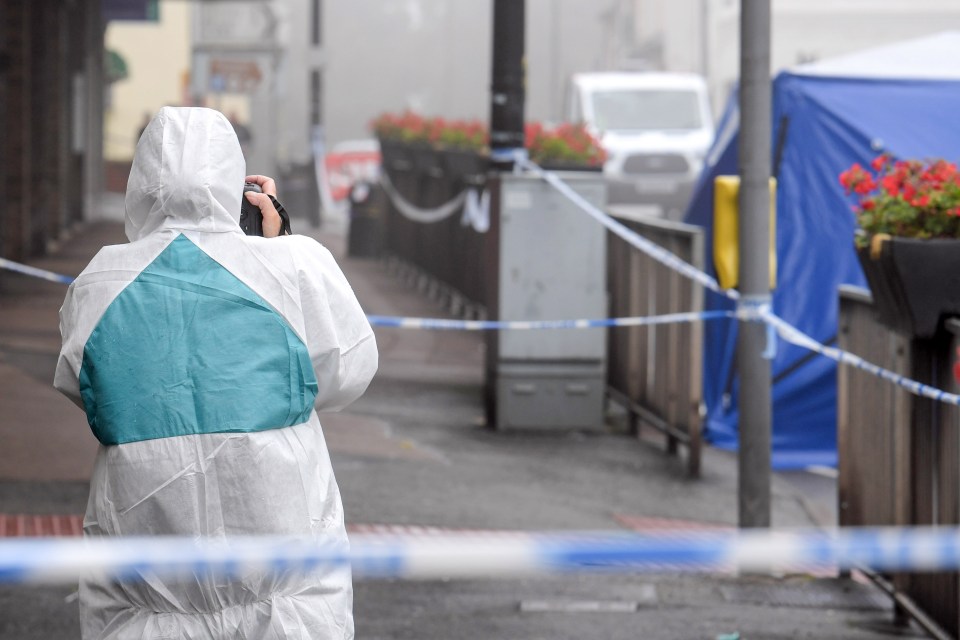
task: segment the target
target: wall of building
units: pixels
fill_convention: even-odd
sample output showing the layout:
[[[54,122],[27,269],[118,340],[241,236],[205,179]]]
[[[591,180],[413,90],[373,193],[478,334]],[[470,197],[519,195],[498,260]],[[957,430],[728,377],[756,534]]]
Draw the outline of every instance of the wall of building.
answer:
[[[68,234],[72,226],[91,215],[91,210],[97,206],[100,187],[99,92],[89,90],[99,86],[102,76],[102,35],[99,0],[76,2],[58,0],[42,3],[22,1],[0,3],[0,131],[0,182],[4,195],[4,205],[0,211],[0,255],[19,262],[46,252]],[[0,272],[0,285],[6,276]]]
[[[190,91],[196,102],[237,116],[238,120],[249,126],[252,138],[245,150],[249,172],[277,175],[291,165],[304,162],[310,158],[310,140],[313,121],[312,73],[323,69],[323,54],[317,12],[323,8],[321,0],[225,0],[217,3],[193,3],[191,9],[194,28],[190,45],[192,70]]]
[[[776,0],[772,5],[771,73],[803,62],[832,57],[872,47],[927,35],[941,31],[960,29],[960,3],[951,0],[790,0]],[[632,48],[640,56],[646,55],[654,67],[672,71],[695,71],[707,77],[715,110],[722,109],[739,74],[739,0],[675,0],[665,3],[654,0],[631,0],[634,7],[635,41]]]
[[[527,0],[526,13],[527,96],[526,109],[527,119],[549,122],[561,122],[565,112],[565,100],[570,76],[574,73],[604,69],[606,65],[604,44],[611,33],[617,27],[608,2],[576,0]],[[486,87],[489,80],[477,79]]]
[[[369,136],[368,123],[381,112],[411,109],[427,115],[440,115],[450,118],[488,119],[493,5],[490,0],[455,2],[447,0],[328,0],[324,39],[327,47],[325,109],[327,116],[327,133],[329,142]],[[553,121],[561,118],[567,78],[574,72],[599,69],[603,64],[605,35],[611,27],[604,17],[612,2],[592,0],[526,0],[527,119]]]
[[[840,3],[823,0],[781,0],[775,4],[772,19],[771,63],[773,73],[800,63],[837,56],[869,48],[933,34],[941,31],[960,29],[960,4],[949,0],[850,0]],[[739,13],[735,5],[720,14],[714,24],[715,35],[711,50],[716,66],[711,75],[711,83],[718,101],[725,101],[738,76],[739,58]]]
[[[488,118],[493,1],[452,2],[444,0],[224,0],[216,3],[193,3],[193,61],[192,91],[200,102],[217,108],[226,99],[241,98],[247,105],[255,139],[248,163],[260,172],[282,172],[311,158],[310,140],[314,124],[323,124],[327,144],[369,136],[368,122],[384,111],[414,110],[427,115],[484,119]],[[567,78],[573,73],[603,67],[605,43],[613,26],[608,10],[614,0],[527,0],[528,119],[555,121],[561,118]],[[256,89],[244,95],[211,92],[209,69],[212,59],[226,56],[254,61],[264,76]],[[117,136],[131,134],[120,130],[130,123],[116,125]],[[277,26],[258,31],[258,22]]]
[[[105,116],[104,156],[107,161],[128,161],[132,158],[141,127],[163,106],[183,104],[190,70],[190,3],[160,2],[159,7],[159,18],[158,22],[136,21],[112,21],[108,23],[105,35],[105,46],[121,55],[126,62],[129,76],[113,84],[109,87]]]
[[[328,52],[324,101],[328,142],[369,136],[368,122],[381,112],[409,109],[428,115],[442,115],[449,118],[469,118],[486,117],[489,84],[491,23],[491,1],[451,2],[443,0],[329,0],[324,36]]]
[[[280,84],[277,90],[280,96],[279,115],[284,126],[278,128],[276,140],[277,158],[281,166],[306,163],[312,156],[311,143],[312,128],[322,117],[322,108],[315,114],[313,104],[316,98],[322,99],[327,84],[324,53],[326,44],[323,24],[329,19],[326,13],[328,0],[283,0],[279,42],[283,44],[284,50],[279,66],[281,71]],[[313,87],[314,72],[319,85],[315,91]]]

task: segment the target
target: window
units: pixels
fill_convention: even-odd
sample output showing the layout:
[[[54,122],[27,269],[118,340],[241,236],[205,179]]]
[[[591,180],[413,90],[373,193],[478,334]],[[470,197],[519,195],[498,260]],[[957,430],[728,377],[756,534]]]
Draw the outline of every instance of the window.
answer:
[[[614,90],[597,92],[593,99],[594,116],[597,128],[602,131],[669,130],[685,130],[696,129],[702,126],[699,98],[697,92],[682,90],[659,90]]]

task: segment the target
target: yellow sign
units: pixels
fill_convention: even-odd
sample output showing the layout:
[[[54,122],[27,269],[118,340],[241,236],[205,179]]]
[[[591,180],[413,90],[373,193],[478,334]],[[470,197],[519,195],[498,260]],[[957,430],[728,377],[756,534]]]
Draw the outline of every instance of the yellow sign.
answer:
[[[723,290],[738,287],[739,267],[739,238],[738,234],[739,204],[738,200],[740,180],[738,176],[716,176],[714,183],[714,208],[713,253],[718,282]],[[774,289],[776,285],[776,179],[770,177],[770,288]]]

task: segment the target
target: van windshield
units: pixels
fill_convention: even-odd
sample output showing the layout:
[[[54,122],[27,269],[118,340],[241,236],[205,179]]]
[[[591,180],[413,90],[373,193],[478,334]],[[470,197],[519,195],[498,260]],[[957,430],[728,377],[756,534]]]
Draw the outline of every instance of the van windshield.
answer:
[[[702,124],[698,94],[694,91],[684,90],[621,89],[598,91],[593,96],[593,107],[595,123],[599,131],[674,130],[688,130],[701,128]]]

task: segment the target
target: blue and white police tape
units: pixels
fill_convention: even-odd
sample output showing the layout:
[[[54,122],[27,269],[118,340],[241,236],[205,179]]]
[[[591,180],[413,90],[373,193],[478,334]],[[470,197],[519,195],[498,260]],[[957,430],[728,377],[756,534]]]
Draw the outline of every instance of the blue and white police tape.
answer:
[[[350,544],[296,540],[286,537],[235,538],[201,541],[191,538],[23,538],[0,541],[0,583],[67,583],[93,576],[135,580],[144,575],[182,577],[206,572],[227,577],[247,575],[254,571],[323,571],[349,566],[357,578],[437,579],[442,578],[504,578],[580,572],[709,571],[783,572],[795,568],[856,568],[862,566],[881,571],[955,571],[960,569],[960,527],[843,529],[827,532],[815,530],[759,530],[707,532],[663,531],[653,534],[610,532],[560,533],[493,532],[440,534],[427,536],[352,535]]]
[[[771,327],[786,341],[821,354],[837,362],[844,363],[878,376],[916,395],[960,406],[960,396],[913,380],[873,364],[851,353],[832,347],[825,346],[800,331],[771,312],[768,307],[759,307],[746,303],[740,304],[737,312],[717,311],[678,313],[655,316],[590,319],[527,321],[467,321],[431,318],[411,318],[371,315],[367,317],[374,326],[446,330],[496,330],[575,329],[601,327],[649,326],[664,324],[703,321],[725,318],[736,318],[766,322]],[[74,278],[0,258],[0,269],[5,269],[53,282],[70,285]],[[766,357],[772,357],[773,340],[768,342]]]
[[[545,320],[539,321],[469,321],[450,319],[403,317],[368,315],[368,321],[374,326],[414,329],[453,330],[534,330],[557,329],[580,329],[610,327],[645,326],[680,323],[687,323],[737,317],[736,311],[708,311],[665,314],[655,316],[627,317],[600,319]]]
[[[73,278],[45,270],[33,267],[2,258],[0,258],[0,269],[5,269],[49,281],[68,285],[73,282]]]
[[[911,379],[879,366],[849,352],[837,348],[824,345],[799,330],[767,309],[759,312],[759,318],[775,329],[779,336],[786,341],[815,352],[837,362],[851,366],[879,377],[915,395],[954,405],[960,405],[960,396]]]

